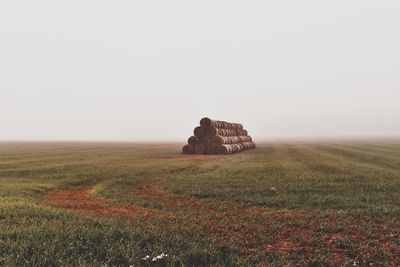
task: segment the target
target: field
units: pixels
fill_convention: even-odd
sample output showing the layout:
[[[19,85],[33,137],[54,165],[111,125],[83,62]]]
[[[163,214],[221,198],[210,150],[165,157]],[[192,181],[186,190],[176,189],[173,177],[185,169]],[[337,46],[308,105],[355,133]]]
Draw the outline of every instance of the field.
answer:
[[[180,154],[181,144],[81,143],[0,143],[0,265],[14,266],[55,265],[108,265],[139,266],[146,265],[231,266],[240,265],[289,266],[295,265],[324,266],[400,266],[400,141],[325,142],[261,143],[258,149],[230,156],[186,156]]]

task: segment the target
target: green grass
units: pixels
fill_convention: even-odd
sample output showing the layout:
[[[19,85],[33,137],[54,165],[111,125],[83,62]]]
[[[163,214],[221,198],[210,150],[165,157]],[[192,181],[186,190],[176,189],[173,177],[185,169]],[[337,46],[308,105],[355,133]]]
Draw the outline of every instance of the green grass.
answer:
[[[293,265],[297,264],[319,266],[353,264],[354,260],[361,264],[380,263],[384,265],[397,264],[393,253],[399,252],[400,182],[400,141],[366,141],[360,142],[290,143],[270,143],[260,144],[258,149],[226,157],[210,158],[195,158],[180,155],[181,144],[75,143],[0,143],[0,265],[38,265],[137,265],[152,264],[141,260],[146,255],[155,256],[165,252],[169,256],[163,261],[159,261],[157,265],[243,265],[268,264],[272,266]],[[216,237],[204,232],[202,216],[194,218],[170,209],[165,212],[175,212],[185,219],[178,231],[171,231],[165,218],[156,218],[148,220],[142,218],[110,217],[87,215],[51,206],[42,201],[44,195],[61,188],[73,188],[85,185],[96,185],[96,195],[121,203],[143,206],[157,210],[167,209],[160,203],[153,203],[145,199],[139,199],[130,193],[135,186],[149,180],[159,180],[165,193],[190,196],[206,203],[226,203],[233,201],[240,205],[286,211],[299,211],[303,217],[292,221],[286,217],[272,219],[260,217],[259,221],[270,220],[273,234],[260,241],[273,242],[283,233],[295,228],[306,230],[311,227],[318,228],[319,236],[311,241],[297,237],[300,244],[322,248],[310,254],[298,247],[287,254],[266,249],[252,253],[244,253],[241,249],[242,240],[218,241]],[[335,247],[343,250],[344,259],[332,260],[332,252],[324,244],[322,237],[328,233],[342,233],[341,237],[335,241]],[[366,243],[371,247],[370,255],[351,238],[355,230],[355,222],[365,228]],[[382,235],[393,247],[386,255],[380,250]],[[277,193],[271,192],[270,187],[276,187]],[[225,222],[228,227],[237,222]],[[337,222],[332,223],[332,218],[337,218]]]

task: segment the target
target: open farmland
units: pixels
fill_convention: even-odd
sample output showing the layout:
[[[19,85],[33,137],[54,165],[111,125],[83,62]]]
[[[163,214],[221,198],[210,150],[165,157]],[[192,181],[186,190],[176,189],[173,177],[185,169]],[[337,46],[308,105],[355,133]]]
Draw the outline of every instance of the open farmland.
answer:
[[[294,265],[372,265],[400,266],[400,141],[332,142],[259,143],[257,149],[230,156],[200,156],[180,154],[182,144],[84,143],[0,143],[0,265],[147,265],[266,265],[271,266]],[[163,252],[166,256],[152,259]]]

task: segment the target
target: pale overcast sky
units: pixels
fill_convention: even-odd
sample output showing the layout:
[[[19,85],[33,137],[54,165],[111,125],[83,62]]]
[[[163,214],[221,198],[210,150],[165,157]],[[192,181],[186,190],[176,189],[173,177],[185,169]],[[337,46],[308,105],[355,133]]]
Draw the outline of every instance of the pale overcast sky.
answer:
[[[313,1],[235,1],[98,1],[73,0],[65,1],[35,1],[1,0],[0,5],[0,140],[124,140],[128,141],[169,140],[185,141],[202,116],[233,121],[242,122],[255,138],[298,137],[400,135],[400,1],[371,0]]]

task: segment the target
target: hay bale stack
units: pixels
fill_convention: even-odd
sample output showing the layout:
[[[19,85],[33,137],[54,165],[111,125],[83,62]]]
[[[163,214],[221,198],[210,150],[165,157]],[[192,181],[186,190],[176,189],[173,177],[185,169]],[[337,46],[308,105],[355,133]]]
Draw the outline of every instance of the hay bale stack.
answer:
[[[200,125],[194,129],[194,136],[191,136],[188,140],[188,145],[183,146],[183,154],[231,154],[250,149],[254,149],[256,146],[252,139],[252,138],[240,123],[232,123],[223,121],[213,120],[206,118],[202,118],[200,121]]]

